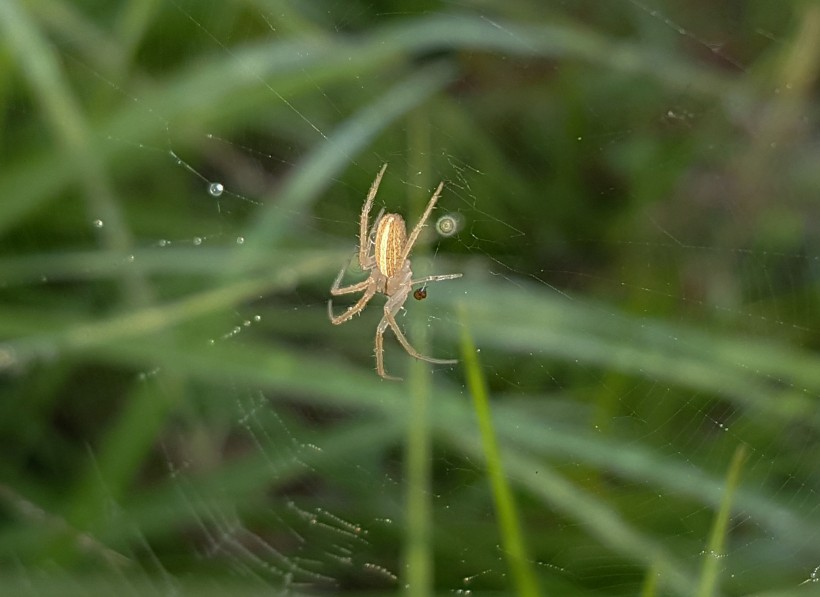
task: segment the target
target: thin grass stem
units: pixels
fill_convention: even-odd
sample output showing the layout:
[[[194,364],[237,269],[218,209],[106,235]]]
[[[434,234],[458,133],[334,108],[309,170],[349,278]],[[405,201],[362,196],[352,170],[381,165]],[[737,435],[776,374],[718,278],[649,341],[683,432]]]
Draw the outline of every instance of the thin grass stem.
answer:
[[[504,552],[517,594],[524,597],[534,597],[539,595],[538,585],[528,557],[513,494],[504,471],[500,450],[494,429],[487,385],[482,372],[475,345],[470,334],[467,320],[462,309],[461,314],[461,352],[463,360],[467,385],[478,421],[485,460],[498,520],[498,525]]]

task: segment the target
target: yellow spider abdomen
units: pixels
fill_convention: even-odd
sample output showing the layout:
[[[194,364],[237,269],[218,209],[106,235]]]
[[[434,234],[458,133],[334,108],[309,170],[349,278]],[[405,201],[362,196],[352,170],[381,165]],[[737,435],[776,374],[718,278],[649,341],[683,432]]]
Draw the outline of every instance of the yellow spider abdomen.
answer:
[[[374,252],[378,269],[389,278],[393,276],[402,266],[401,257],[406,241],[406,228],[404,220],[400,215],[393,213],[387,213],[380,220],[376,234]]]

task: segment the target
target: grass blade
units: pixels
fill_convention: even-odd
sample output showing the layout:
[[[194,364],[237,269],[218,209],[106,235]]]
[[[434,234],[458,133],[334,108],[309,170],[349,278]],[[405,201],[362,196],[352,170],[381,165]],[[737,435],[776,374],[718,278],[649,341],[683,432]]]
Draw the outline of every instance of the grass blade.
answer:
[[[734,495],[739,484],[741,471],[748,456],[748,449],[746,444],[740,444],[734,454],[727,473],[723,498],[712,528],[708,545],[703,557],[700,582],[697,593],[698,597],[710,597],[717,593],[719,574],[718,564],[726,546],[726,539]]]
[[[506,477],[492,419],[487,385],[482,373],[475,346],[469,331],[468,324],[462,310],[461,354],[463,358],[467,384],[478,420],[485,460],[496,510],[504,551],[518,594],[527,597],[536,597],[539,593],[536,578],[530,566],[513,495]]]

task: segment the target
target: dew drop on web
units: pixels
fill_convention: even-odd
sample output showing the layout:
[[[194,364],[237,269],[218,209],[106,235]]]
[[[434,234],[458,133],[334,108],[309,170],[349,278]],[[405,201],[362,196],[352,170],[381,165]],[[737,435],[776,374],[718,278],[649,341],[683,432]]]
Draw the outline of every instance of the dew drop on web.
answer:
[[[213,182],[209,184],[208,189],[209,194],[215,197],[221,196],[224,191],[224,187],[221,183],[217,182]]]

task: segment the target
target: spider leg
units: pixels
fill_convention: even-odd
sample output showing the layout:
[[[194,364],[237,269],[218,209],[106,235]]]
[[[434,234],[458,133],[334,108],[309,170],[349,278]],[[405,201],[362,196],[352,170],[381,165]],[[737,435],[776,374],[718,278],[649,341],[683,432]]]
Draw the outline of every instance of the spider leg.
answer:
[[[336,296],[352,293],[365,288],[368,280],[359,283],[355,283],[348,286],[342,287],[340,285],[342,279],[347,269],[347,266],[343,266],[340,270],[330,289],[331,295]],[[375,260],[370,256],[368,254],[366,262],[360,264],[361,269],[365,271],[372,269],[375,264]]]
[[[364,290],[370,282],[369,278],[365,280],[343,287],[333,287],[330,291],[332,296],[338,296],[353,293],[359,291]]]
[[[370,231],[368,235],[368,240],[370,246],[374,243],[379,223],[383,216],[386,208],[382,207],[377,215],[374,220]]]
[[[341,281],[347,268],[345,265],[340,270],[332,285],[330,290],[331,294],[332,294],[339,290]]]
[[[420,284],[426,284],[426,283],[460,278],[464,274],[458,273],[455,274],[437,275],[426,276],[426,277],[411,281],[411,287]]]
[[[383,340],[384,333],[389,326],[391,328],[402,346],[408,354],[420,360],[436,364],[456,364],[459,360],[451,359],[437,359],[423,355],[414,349],[409,343],[391,313],[386,310],[385,314],[377,328],[375,339],[375,350],[377,374],[384,379],[393,380],[401,380],[402,378],[389,375],[385,372],[383,353],[384,353]]]
[[[420,233],[431,213],[443,189],[444,182],[441,181],[432,196],[419,221],[413,229],[407,239],[399,261],[401,264],[407,259]]]
[[[436,364],[454,364],[458,363],[458,359],[443,359],[435,358],[423,355],[413,348],[399,327],[392,313],[386,313],[384,319],[393,331],[400,343],[407,353],[417,359]]]
[[[375,197],[388,164],[386,162],[379,172],[371,185],[364,205],[362,211],[360,219],[359,248],[359,258],[360,264],[365,264],[368,253],[370,242],[370,236],[368,233],[368,226],[369,214]]]
[[[385,316],[380,322],[377,328],[375,338],[375,348],[376,366],[377,374],[384,379],[398,381],[399,381],[403,378],[392,376],[387,374],[384,367],[384,358],[383,336],[385,331],[389,324]]]
[[[390,297],[384,307],[384,315],[377,328],[375,341],[377,372],[381,377],[389,379],[398,379],[386,374],[383,361],[383,334],[389,326],[407,353],[417,359],[436,364],[456,364],[458,360],[448,359],[439,359],[423,355],[412,347],[395,320],[395,313],[402,307],[408,296],[410,286],[408,285],[405,290],[399,292]]]
[[[337,325],[341,324],[349,320],[355,315],[361,312],[376,292],[376,286],[368,279],[355,286],[361,285],[365,288],[364,292],[357,302],[346,310],[341,314],[337,316],[333,316],[332,298],[328,302],[328,315],[332,324]]]

